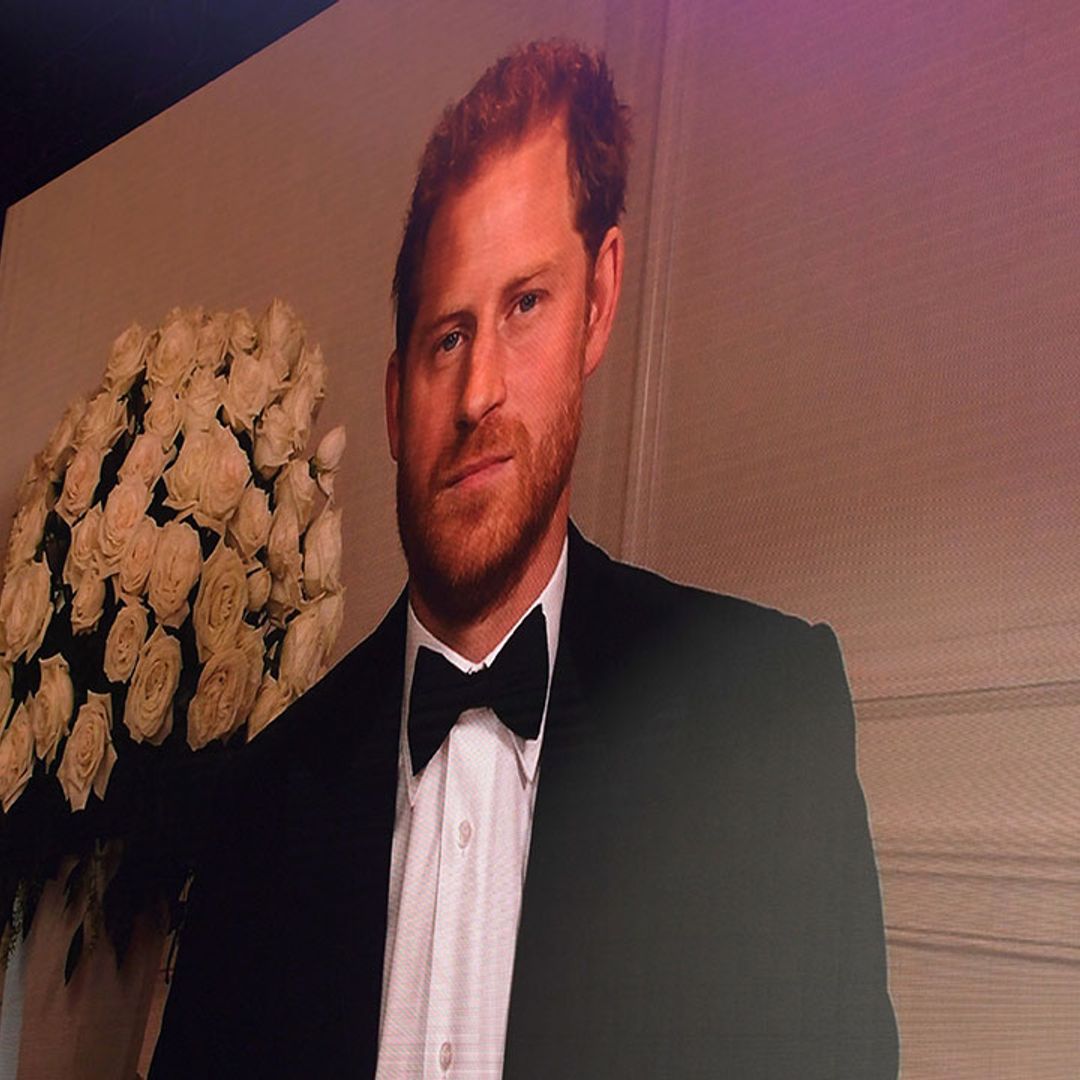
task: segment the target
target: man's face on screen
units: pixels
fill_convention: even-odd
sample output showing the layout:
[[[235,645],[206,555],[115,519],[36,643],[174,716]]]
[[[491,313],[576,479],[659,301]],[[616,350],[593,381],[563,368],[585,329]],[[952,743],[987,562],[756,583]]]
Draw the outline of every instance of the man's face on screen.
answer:
[[[430,605],[449,617],[468,618],[489,609],[517,582],[558,512],[565,516],[571,468],[579,436],[586,361],[586,281],[590,266],[581,235],[576,231],[563,124],[555,122],[529,134],[517,147],[494,154],[465,188],[449,194],[433,218],[419,280],[420,302],[405,362],[392,361],[387,380],[387,407],[392,451],[398,463],[397,500],[399,529],[413,582]]]

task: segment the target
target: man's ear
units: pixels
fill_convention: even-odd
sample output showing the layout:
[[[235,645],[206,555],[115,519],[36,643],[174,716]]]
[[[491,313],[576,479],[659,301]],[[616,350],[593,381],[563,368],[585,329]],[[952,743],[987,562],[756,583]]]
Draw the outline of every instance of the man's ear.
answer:
[[[399,357],[395,349],[388,358],[385,380],[385,401],[387,432],[391,457],[396,463],[399,459],[400,433],[400,381],[401,377]]]
[[[624,257],[624,244],[623,235],[619,226],[612,226],[606,233],[593,265],[587,326],[585,365],[585,374],[590,375],[603,358],[612,327],[621,289]]]

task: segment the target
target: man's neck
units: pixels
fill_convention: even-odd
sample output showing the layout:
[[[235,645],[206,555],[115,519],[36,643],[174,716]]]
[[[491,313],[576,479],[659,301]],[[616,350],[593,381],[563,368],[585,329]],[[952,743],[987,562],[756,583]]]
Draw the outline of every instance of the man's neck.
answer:
[[[410,601],[419,620],[433,635],[471,662],[479,662],[500,642],[535,602],[551,578],[559,561],[567,535],[567,515],[556,513],[547,531],[535,549],[522,575],[506,594],[489,609],[466,621],[449,619],[432,609],[410,582]]]

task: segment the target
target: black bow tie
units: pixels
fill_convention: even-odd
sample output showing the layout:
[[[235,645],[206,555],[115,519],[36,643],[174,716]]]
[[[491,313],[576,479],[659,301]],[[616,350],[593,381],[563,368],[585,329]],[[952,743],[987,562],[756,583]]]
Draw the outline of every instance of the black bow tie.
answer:
[[[413,775],[422,770],[439,748],[462,712],[471,708],[490,707],[511,731],[528,740],[537,738],[547,692],[548,672],[547,632],[543,609],[538,605],[519,626],[501,650],[492,665],[470,674],[463,673],[442,655],[424,646],[418,648],[410,693],[408,733]]]

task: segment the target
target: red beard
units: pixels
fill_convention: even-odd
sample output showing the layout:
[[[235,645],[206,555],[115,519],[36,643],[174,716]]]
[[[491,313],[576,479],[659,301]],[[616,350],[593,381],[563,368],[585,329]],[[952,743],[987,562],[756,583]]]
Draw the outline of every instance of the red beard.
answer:
[[[569,480],[581,428],[581,396],[569,394],[565,405],[535,445],[522,421],[494,414],[441,453],[429,481],[411,477],[406,438],[403,442],[397,477],[397,515],[399,532],[412,583],[432,609],[453,622],[471,621],[499,604],[520,580],[550,523]],[[466,465],[487,457],[508,457],[498,476],[474,486],[449,483]]]

